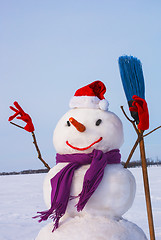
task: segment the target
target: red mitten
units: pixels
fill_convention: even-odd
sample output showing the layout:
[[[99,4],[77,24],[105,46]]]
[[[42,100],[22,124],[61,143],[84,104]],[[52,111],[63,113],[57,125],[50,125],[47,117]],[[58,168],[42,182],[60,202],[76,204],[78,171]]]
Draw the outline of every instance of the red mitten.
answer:
[[[149,114],[147,104],[145,100],[135,95],[133,97],[134,100],[132,104],[132,107],[129,108],[130,111],[138,112],[139,120],[138,129],[143,130],[147,130],[149,127]]]
[[[15,114],[9,117],[8,121],[10,121],[14,119],[16,117],[16,118],[21,120],[27,123],[25,127],[24,128],[25,130],[29,132],[33,132],[34,130],[34,125],[33,125],[31,117],[26,113],[23,110],[18,103],[18,102],[15,101],[14,104],[17,109],[13,108],[15,107],[10,106],[10,109],[14,111],[15,113]],[[20,115],[19,117],[16,116]]]

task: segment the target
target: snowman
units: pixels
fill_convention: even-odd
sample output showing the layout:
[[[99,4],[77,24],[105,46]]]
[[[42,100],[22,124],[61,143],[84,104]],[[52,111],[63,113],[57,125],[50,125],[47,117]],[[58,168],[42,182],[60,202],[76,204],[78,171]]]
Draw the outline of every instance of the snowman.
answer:
[[[40,221],[51,219],[53,220],[40,230],[36,240],[110,240],[145,240],[147,239],[143,231],[135,224],[124,219],[122,216],[131,206],[135,197],[136,185],[134,177],[131,172],[123,167],[120,162],[121,158],[119,149],[123,143],[123,127],[120,119],[112,112],[108,110],[109,103],[104,96],[106,89],[105,85],[100,81],[96,81],[88,85],[77,90],[72,98],[70,102],[70,109],[59,121],[55,129],[53,136],[53,142],[57,153],[56,158],[56,165],[48,173],[44,181],[43,189],[45,202],[48,210],[39,213]]]

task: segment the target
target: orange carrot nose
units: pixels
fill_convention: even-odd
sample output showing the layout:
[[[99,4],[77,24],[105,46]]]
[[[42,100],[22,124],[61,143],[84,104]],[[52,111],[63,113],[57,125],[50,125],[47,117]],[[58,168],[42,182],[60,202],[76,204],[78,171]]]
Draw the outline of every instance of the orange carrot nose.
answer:
[[[84,125],[80,123],[72,117],[70,117],[69,120],[72,125],[80,132],[84,132],[86,129]]]

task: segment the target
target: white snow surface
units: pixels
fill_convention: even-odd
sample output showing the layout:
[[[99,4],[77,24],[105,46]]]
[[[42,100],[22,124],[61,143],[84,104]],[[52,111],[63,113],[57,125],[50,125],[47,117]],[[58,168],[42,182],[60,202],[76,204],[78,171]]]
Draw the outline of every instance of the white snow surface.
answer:
[[[25,175],[3,176],[0,177],[0,240],[34,240],[38,234],[41,228],[46,225],[51,229],[51,220],[42,223],[38,223],[36,219],[32,219],[32,216],[35,216],[37,211],[46,210],[45,204],[43,200],[43,192],[42,188],[44,179],[46,174],[34,174],[32,175]],[[149,234],[145,201],[142,177],[142,173],[141,168],[129,169],[135,176],[137,188],[136,192],[136,196],[133,204],[131,208],[122,216],[129,221],[138,225],[145,233],[149,240]],[[160,188],[161,184],[161,167],[150,167],[148,169],[153,211],[154,222],[156,235],[156,240],[161,240],[161,192]],[[92,219],[91,223],[86,230],[91,229],[92,225]],[[82,235],[78,235],[78,240],[82,240]],[[111,232],[113,231],[111,228]]]

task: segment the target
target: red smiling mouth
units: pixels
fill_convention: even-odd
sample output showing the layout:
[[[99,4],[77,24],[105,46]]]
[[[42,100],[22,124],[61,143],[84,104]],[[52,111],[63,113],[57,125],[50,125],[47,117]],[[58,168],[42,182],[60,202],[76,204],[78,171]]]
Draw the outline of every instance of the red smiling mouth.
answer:
[[[103,139],[102,138],[101,136],[100,138],[88,146],[84,148],[80,148],[72,146],[67,140],[66,143],[66,144],[70,147],[76,150],[80,150],[81,151],[89,149],[90,147],[99,142]]]

